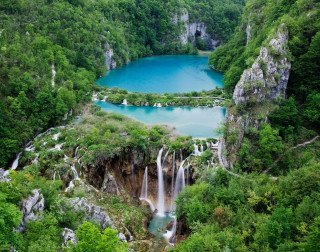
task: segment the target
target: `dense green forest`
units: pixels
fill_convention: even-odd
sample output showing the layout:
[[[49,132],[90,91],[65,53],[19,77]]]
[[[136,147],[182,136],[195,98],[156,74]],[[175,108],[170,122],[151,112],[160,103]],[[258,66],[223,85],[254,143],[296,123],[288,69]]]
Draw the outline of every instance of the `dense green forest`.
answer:
[[[143,56],[165,54],[197,53],[192,44],[181,44],[179,38],[184,28],[183,24],[173,22],[174,16],[189,12],[190,22],[205,22],[208,33],[225,43],[210,55],[210,65],[225,74],[225,93],[220,90],[185,94],[190,97],[212,95],[230,98],[244,70],[250,67],[279,25],[284,23],[289,32],[288,57],[292,65],[289,79],[286,99],[280,99],[268,104],[268,119],[257,128],[251,128],[245,133],[232,170],[225,168],[211,150],[205,150],[201,155],[190,158],[194,184],[186,187],[177,198],[177,243],[173,248],[161,243],[161,249],[180,251],[320,251],[320,142],[318,137],[320,125],[320,3],[316,0],[182,0],[178,1],[168,0],[1,0],[0,5],[0,168],[7,167],[28,141],[32,140],[32,150],[23,150],[19,162],[19,170],[6,173],[0,169],[0,251],[54,252],[59,251],[147,251],[158,242],[146,229],[152,212],[132,194],[132,187],[123,182],[124,178],[131,179],[131,159],[144,160],[143,165],[155,165],[159,149],[164,146],[182,156],[193,152],[193,138],[173,135],[168,128],[158,126],[150,127],[116,114],[108,114],[89,104],[93,91],[100,91],[99,99],[108,94],[110,101],[119,103],[125,98],[135,106],[142,102],[172,102],[172,95],[138,94],[116,89],[105,90],[95,87],[95,80],[106,72],[105,54],[108,47],[112,48],[118,66]],[[95,211],[106,211],[114,223],[105,227],[83,209],[75,211],[74,200],[82,198],[94,206]],[[20,209],[37,188],[44,200],[43,207],[40,199],[36,206],[44,209],[35,213],[36,219],[24,220],[25,213]],[[227,113],[244,114],[255,109],[253,105],[237,106],[231,102]],[[64,227],[73,230],[77,243],[62,244]],[[113,193],[101,190],[106,179],[124,184],[123,188],[112,187]],[[134,236],[135,243],[123,242],[118,236],[121,231],[128,241]],[[33,139],[35,135],[61,123],[67,127],[56,127]],[[104,173],[110,169],[117,178],[113,180]],[[206,105],[207,101],[196,104],[190,99],[188,105]],[[75,171],[80,173],[80,179],[75,176]],[[221,128],[227,138],[227,129]],[[81,112],[81,118],[73,118]]]
[[[51,126],[61,122],[68,112],[77,108],[77,104],[86,102],[90,100],[92,87],[96,78],[102,75],[106,70],[104,53],[107,47],[111,46],[118,66],[139,57],[155,54],[167,54],[195,52],[190,44],[182,45],[178,38],[182,32],[183,25],[172,22],[173,17],[180,14],[186,9],[190,9],[190,20],[202,20],[210,25],[211,33],[217,33],[218,38],[227,39],[236,25],[242,6],[242,1],[201,1],[202,10],[206,10],[205,15],[192,11],[199,1],[165,1],[145,0],[141,1],[127,0],[97,0],[93,1],[77,0],[54,0],[50,1],[40,0],[15,0],[13,1],[0,1],[0,43],[1,47],[0,66],[0,166],[4,166],[18,153],[20,148],[36,134]],[[212,17],[213,12],[230,13],[223,18]]]
[[[273,0],[267,1],[247,0],[241,22],[234,34],[228,42],[212,53],[210,60],[211,66],[225,73],[225,90],[231,95],[244,70],[249,69],[259,54],[261,46],[268,46],[267,41],[280,24],[285,24],[289,32],[288,57],[292,65],[287,90],[287,99],[279,99],[267,104],[258,105],[251,103],[241,107],[231,103],[229,114],[240,116],[251,112],[258,108],[264,117],[262,109],[266,108],[269,112],[268,120],[257,129],[252,126],[245,134],[240,148],[236,154],[237,158],[232,171],[212,167],[210,171],[206,170],[207,162],[199,160],[199,178],[196,184],[187,188],[179,197],[177,213],[181,221],[187,224],[190,236],[176,247],[175,251],[320,251],[320,245],[320,207],[319,197],[320,173],[320,159],[318,135],[319,134],[320,112],[319,102],[320,92],[319,74],[320,70],[320,24],[319,20],[320,10],[319,1],[302,0],[298,1],[284,0],[279,1]]]

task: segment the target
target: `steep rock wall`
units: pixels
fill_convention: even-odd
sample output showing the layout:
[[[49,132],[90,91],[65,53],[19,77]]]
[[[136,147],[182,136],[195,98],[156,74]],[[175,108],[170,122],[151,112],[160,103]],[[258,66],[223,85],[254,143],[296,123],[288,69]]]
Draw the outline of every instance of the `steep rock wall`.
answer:
[[[207,33],[207,27],[205,23],[201,22],[194,22],[190,23],[189,14],[185,9],[180,16],[175,16],[173,20],[174,23],[179,23],[183,26],[182,32],[180,36],[180,42],[184,45],[188,44],[186,43],[192,43],[195,47],[197,38],[201,38],[206,44],[208,49],[213,50],[221,43],[219,40],[215,40],[211,35]]]
[[[225,154],[227,152],[228,166],[232,167],[237,158],[237,152],[241,146],[243,138],[247,131],[251,128],[258,129],[263,122],[267,122],[269,114],[272,110],[276,101],[285,97],[291,66],[288,56],[287,46],[288,40],[288,32],[285,24],[281,24],[276,30],[274,35],[265,46],[260,48],[260,53],[250,68],[244,71],[234,90],[233,97],[234,105],[229,108],[226,123],[227,129],[225,143],[222,147]]]

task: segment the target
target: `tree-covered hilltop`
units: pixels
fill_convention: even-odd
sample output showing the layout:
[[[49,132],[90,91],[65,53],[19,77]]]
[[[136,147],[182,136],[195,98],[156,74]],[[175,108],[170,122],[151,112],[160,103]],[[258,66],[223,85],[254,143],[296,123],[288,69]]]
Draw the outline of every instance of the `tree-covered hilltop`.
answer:
[[[290,165],[281,146],[270,148],[267,156],[271,156],[268,162],[265,162],[266,152],[258,151],[262,146],[260,139],[260,133],[256,126],[267,120],[272,128],[271,132],[275,139],[279,139],[282,146],[293,146],[301,142],[309,140],[319,134],[320,116],[319,98],[320,46],[320,5],[318,1],[259,1],[251,0],[246,3],[241,23],[228,43],[216,50],[211,56],[210,62],[213,67],[225,72],[225,90],[233,95],[235,102],[229,109],[229,114],[240,118],[247,118],[243,141],[236,137],[240,134],[231,126],[237,124],[235,120],[227,119],[226,136],[227,145],[233,145],[237,148],[229,148],[228,155],[237,156],[239,163],[239,169],[250,171],[255,170],[272,170],[276,173],[289,170]],[[277,42],[282,43],[284,47],[279,51],[275,50]],[[265,166],[274,160],[279,160],[270,168]],[[287,99],[280,98],[285,95]],[[275,99],[280,94],[279,98]]]
[[[289,39],[287,44],[289,53],[288,57],[292,64],[288,85],[287,96],[290,97],[290,102],[286,102],[281,105],[281,111],[288,110],[288,106],[291,106],[291,112],[296,111],[294,122],[287,122],[291,115],[285,114],[281,123],[278,117],[275,127],[288,128],[286,133],[281,130],[282,136],[290,138],[288,130],[296,129],[301,125],[315,129],[319,129],[320,123],[319,95],[320,91],[319,87],[320,57],[320,9],[319,2],[315,0],[295,1],[286,0],[278,1],[263,1],[251,0],[246,2],[241,23],[238,27],[228,43],[220,47],[211,55],[210,64],[216,69],[225,72],[225,88],[231,95],[245,68],[249,68],[259,54],[260,48],[279,25],[284,23],[288,29]]]
[[[201,1],[168,1],[145,0],[141,1],[125,0],[97,0],[93,1],[77,0],[53,0],[49,1],[41,0],[5,0],[0,3],[0,114],[0,166],[5,166],[31,137],[47,128],[60,122],[67,117],[67,113],[78,108],[77,104],[89,101],[94,80],[103,74],[112,56],[112,64],[119,66],[139,57],[154,54],[188,53],[195,52],[191,44],[181,44],[180,35],[184,32],[185,24],[180,22],[173,22],[174,17],[181,15],[186,9],[193,10]],[[222,2],[211,4],[217,1],[203,1],[201,9],[208,9],[205,14],[193,12],[190,15],[192,19],[207,22],[212,11],[225,9],[230,15],[218,22],[208,22],[207,26],[219,37],[227,39],[239,16],[241,8],[241,1],[230,1],[226,3]],[[217,27],[230,32],[226,34],[216,31]]]

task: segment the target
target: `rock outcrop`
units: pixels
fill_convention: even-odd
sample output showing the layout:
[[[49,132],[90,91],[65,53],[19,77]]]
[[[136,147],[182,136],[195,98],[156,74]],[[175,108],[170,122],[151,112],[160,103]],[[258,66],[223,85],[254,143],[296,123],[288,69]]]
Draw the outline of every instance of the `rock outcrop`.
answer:
[[[248,45],[251,40],[252,36],[252,28],[249,22],[246,27],[246,45]]]
[[[114,229],[115,227],[111,219],[107,213],[101,209],[101,207],[95,205],[90,203],[86,200],[83,198],[73,198],[70,203],[74,208],[75,210],[80,211],[84,211],[85,213],[86,219],[93,221],[99,224],[102,229],[109,227]]]
[[[175,23],[179,23],[183,26],[183,30],[180,36],[180,42],[184,45],[188,43],[192,43],[195,47],[196,43],[196,39],[199,38],[203,40],[206,44],[209,50],[213,50],[222,42],[218,40],[213,39],[211,35],[207,33],[207,26],[202,22],[194,22],[190,23],[189,20],[189,13],[185,10],[184,10],[179,17],[179,19],[176,15],[173,19],[174,24]]]
[[[73,230],[66,228],[64,228],[62,234],[63,242],[63,246],[68,247],[69,244],[75,245],[77,242],[76,235],[75,237],[75,232]]]
[[[8,182],[12,179],[9,178],[9,173],[8,171],[1,168],[0,169],[0,182]]]
[[[41,194],[39,189],[35,189],[32,191],[32,195],[31,195],[26,199],[22,200],[21,209],[23,213],[23,215],[22,222],[18,228],[18,231],[24,231],[27,222],[31,220],[36,220],[40,218],[44,210],[45,203],[43,195]]]
[[[100,190],[114,195],[118,195],[120,194],[117,183],[113,175],[106,172],[104,177],[104,181],[103,182]]]
[[[291,66],[288,56],[287,46],[288,40],[288,32],[286,27],[283,23],[277,29],[274,36],[270,39],[266,47],[261,47],[259,55],[249,69],[245,70],[235,88],[233,95],[234,106],[229,109],[226,122],[227,131],[225,144],[222,145],[222,152],[228,152],[228,166],[232,167],[237,157],[237,152],[241,146],[243,138],[248,129],[253,128],[258,129],[262,123],[267,122],[269,114],[272,110],[276,101],[285,97]]]
[[[233,95],[233,99],[236,105],[242,104],[243,105],[247,105],[250,103],[261,103],[265,101],[270,101],[279,98],[284,98],[285,96],[291,65],[287,57],[287,52],[288,32],[284,25],[281,25],[278,30],[275,37],[269,42],[268,47],[262,47],[260,50],[260,54],[255,61],[250,69],[245,70],[235,88]]]
[[[105,61],[106,69],[109,70],[115,69],[117,66],[116,60],[115,60],[113,56],[114,56],[114,54],[113,50],[108,42],[107,44],[106,42],[105,49]]]

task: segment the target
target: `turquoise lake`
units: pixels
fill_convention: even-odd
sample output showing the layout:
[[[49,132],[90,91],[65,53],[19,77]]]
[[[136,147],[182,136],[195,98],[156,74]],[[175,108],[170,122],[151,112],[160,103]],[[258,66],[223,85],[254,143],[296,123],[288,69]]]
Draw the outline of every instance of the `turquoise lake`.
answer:
[[[96,101],[96,105],[100,106],[104,111],[119,113],[147,124],[164,124],[175,128],[176,132],[182,135],[189,135],[196,138],[218,137],[219,135],[216,131],[224,121],[226,112],[226,109],[221,107],[209,108],[200,107],[196,108],[188,107],[162,107],[160,108],[148,106],[141,107],[133,106],[117,105],[101,101]]]
[[[168,56],[158,56],[142,58],[131,62],[129,64],[114,70],[109,71],[105,76],[97,80],[98,85],[113,87],[118,87],[133,92],[156,93],[172,93],[197,91],[214,89],[216,87],[222,87],[223,85],[222,79],[223,75],[208,68],[208,56],[188,55],[170,55]]]

